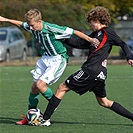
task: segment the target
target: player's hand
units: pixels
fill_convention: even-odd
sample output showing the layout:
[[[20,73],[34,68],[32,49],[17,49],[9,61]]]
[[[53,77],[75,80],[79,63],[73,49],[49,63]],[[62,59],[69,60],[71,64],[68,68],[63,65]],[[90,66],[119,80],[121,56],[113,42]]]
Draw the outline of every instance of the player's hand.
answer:
[[[100,44],[99,40],[95,38],[92,38],[91,41],[92,44],[97,48]]]
[[[131,60],[128,60],[128,64],[130,64],[132,68],[133,66],[133,60],[129,59]]]

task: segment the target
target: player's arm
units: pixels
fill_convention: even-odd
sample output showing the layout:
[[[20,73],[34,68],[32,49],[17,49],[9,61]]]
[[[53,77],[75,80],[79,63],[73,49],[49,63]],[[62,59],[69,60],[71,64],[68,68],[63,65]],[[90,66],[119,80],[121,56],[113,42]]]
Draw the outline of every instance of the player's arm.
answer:
[[[132,61],[133,59],[133,55],[130,49],[122,39],[121,41],[121,38],[117,35],[115,31],[111,31],[110,37],[112,38],[109,40],[114,40],[109,43],[112,43],[113,45],[120,46],[124,53],[127,60],[127,61],[131,59]]]
[[[98,47],[100,43],[98,39],[94,38],[92,38],[77,30],[74,30],[74,34],[78,36],[83,39],[84,39],[89,42],[93,44],[95,44],[93,45],[97,48]]]
[[[130,49],[126,44],[124,41],[119,42],[118,44],[122,49],[124,53],[126,58],[129,65],[131,65],[132,68],[133,66],[133,54]]]
[[[22,21],[10,19],[0,16],[0,22],[8,22],[15,25],[19,27],[21,27],[22,23]]]
[[[113,34],[109,35],[112,37],[113,43],[114,44],[121,47],[124,53],[128,63],[129,64],[130,64],[132,68],[133,66],[133,54],[130,49],[122,39],[121,41],[121,38],[117,35],[115,31],[110,32]]]
[[[79,37],[76,37],[72,36],[72,37],[68,39],[64,39],[63,42],[64,43],[74,48],[81,49],[89,49],[91,43]]]

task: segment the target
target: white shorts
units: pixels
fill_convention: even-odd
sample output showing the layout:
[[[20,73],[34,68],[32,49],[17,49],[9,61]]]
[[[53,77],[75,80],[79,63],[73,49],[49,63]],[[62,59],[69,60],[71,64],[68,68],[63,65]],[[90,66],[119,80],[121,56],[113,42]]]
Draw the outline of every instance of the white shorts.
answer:
[[[34,80],[34,82],[37,82],[38,80],[39,79],[50,85],[54,83],[60,78],[64,71],[66,67],[66,59],[61,56],[62,55],[59,55],[55,56],[43,56],[38,60],[36,64],[36,69],[34,70],[29,71],[32,73]]]

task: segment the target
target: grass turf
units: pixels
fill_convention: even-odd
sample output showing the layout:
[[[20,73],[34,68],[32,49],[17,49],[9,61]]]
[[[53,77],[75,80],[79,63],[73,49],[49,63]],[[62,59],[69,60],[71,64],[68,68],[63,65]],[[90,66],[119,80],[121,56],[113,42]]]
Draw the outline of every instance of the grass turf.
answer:
[[[29,72],[33,67],[28,66],[24,67],[1,67],[0,70],[0,132],[5,133],[82,133],[112,133],[110,132],[119,133],[133,133],[133,122],[116,114],[110,110],[103,108],[98,105],[94,95],[88,92],[82,96],[80,96],[71,91],[67,94],[65,96],[61,103],[59,108],[54,114],[51,119],[52,125],[49,127],[41,127],[23,126],[15,125],[16,121],[20,120],[19,114],[24,114],[27,110],[28,97],[31,85],[32,85],[32,78]],[[112,100],[114,100],[120,103],[129,110],[133,112],[133,69],[128,65],[108,65],[108,77],[106,83],[107,97]],[[67,66],[67,68],[61,79],[51,87],[54,93],[59,83],[68,78],[66,77],[80,68],[80,66]],[[41,100],[38,106],[43,112],[48,102],[41,96]]]

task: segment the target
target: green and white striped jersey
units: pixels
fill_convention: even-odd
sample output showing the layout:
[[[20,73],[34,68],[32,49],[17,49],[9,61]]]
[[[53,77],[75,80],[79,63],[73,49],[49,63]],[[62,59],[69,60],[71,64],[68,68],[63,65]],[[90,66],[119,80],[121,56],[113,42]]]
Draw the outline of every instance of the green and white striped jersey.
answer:
[[[64,58],[68,59],[68,55],[65,53],[67,52],[65,47],[62,43],[61,39],[68,38],[72,37],[71,36],[74,32],[75,31],[71,28],[65,26],[61,26],[42,21],[43,25],[43,27],[41,31],[34,31],[30,29],[30,27],[27,22],[23,22],[22,24],[22,28],[23,28],[27,31],[33,34],[35,38],[39,43],[41,45],[42,55],[49,56],[54,56],[58,55],[58,54],[63,56]]]

